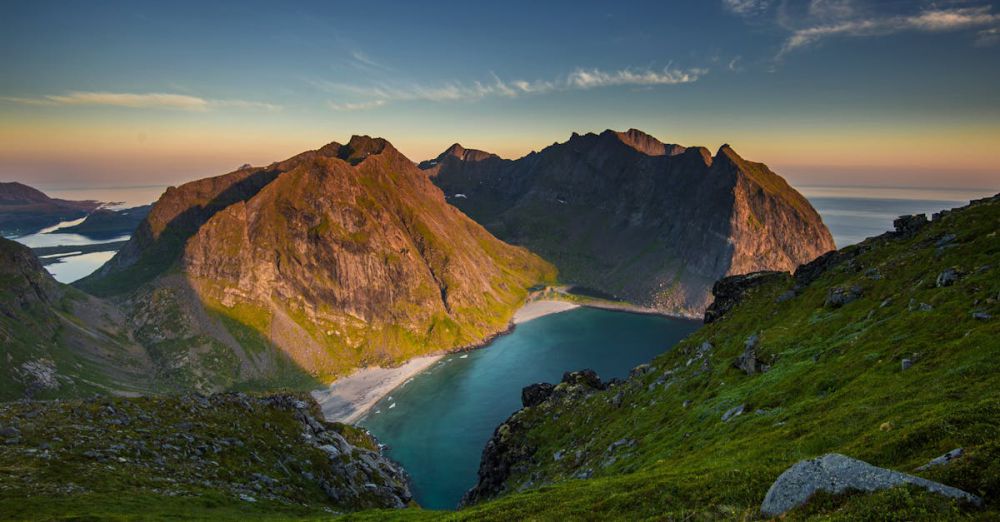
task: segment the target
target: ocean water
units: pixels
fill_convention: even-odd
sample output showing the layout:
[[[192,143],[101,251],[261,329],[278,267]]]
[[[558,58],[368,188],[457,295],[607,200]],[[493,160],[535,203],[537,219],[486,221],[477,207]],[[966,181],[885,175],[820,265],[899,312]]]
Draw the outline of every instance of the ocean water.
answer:
[[[381,400],[360,423],[388,445],[388,455],[402,464],[411,475],[413,494],[423,507],[433,509],[455,508],[465,491],[475,484],[482,449],[498,425],[521,406],[520,393],[523,387],[536,382],[558,383],[564,371],[592,368],[605,380],[615,377],[626,377],[630,369],[669,349],[699,326],[700,322],[586,308],[578,309],[542,317],[519,325],[512,333],[499,337],[486,348],[448,356]]]
[[[799,191],[808,198],[831,232],[838,248],[850,245],[892,229],[892,221],[900,216],[924,213],[929,219],[934,212],[966,205],[971,200],[989,196],[997,192],[988,190],[927,189],[855,187],[799,187]]]

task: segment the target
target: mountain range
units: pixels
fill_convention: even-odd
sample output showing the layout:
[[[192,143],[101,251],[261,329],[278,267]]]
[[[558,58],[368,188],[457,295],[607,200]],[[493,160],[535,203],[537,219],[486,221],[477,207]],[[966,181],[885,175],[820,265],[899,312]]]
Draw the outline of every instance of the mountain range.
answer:
[[[789,270],[833,247],[829,233],[807,201],[762,164],[747,162],[725,145],[713,156],[704,148],[665,144],[637,130],[580,135],[515,161],[455,145],[433,161],[416,165],[384,139],[358,136],[261,167],[245,166],[230,173],[169,188],[145,214],[131,238],[106,265],[69,288],[55,283],[21,251],[21,271],[44,283],[50,297],[39,310],[51,326],[53,351],[80,342],[69,323],[109,339],[114,352],[128,355],[126,365],[98,358],[95,378],[77,381],[75,362],[25,350],[13,359],[11,367],[41,366],[74,385],[39,389],[17,375],[10,395],[56,396],[83,393],[95,386],[133,392],[289,387],[308,390],[366,365],[396,365],[418,355],[479,345],[507,329],[513,314],[533,289],[561,283],[586,286],[656,311],[685,315],[701,314],[709,302],[711,284],[722,275],[764,269]]]
[[[636,129],[625,132],[605,131],[599,134],[573,135],[567,142],[555,144],[516,160],[503,159],[494,154],[453,145],[435,159],[419,165],[446,194],[450,202],[505,241],[526,247],[557,266],[562,280],[592,288],[630,302],[667,313],[700,316],[710,301],[710,286],[722,276],[768,269],[787,271],[835,248],[831,235],[810,203],[764,164],[747,161],[726,144],[713,155],[705,148],[666,144]]]

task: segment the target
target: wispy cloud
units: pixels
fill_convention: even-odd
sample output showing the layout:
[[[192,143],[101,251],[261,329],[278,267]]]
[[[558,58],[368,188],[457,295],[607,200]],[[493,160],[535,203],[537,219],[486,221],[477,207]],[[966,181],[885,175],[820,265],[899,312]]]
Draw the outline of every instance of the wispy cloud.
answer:
[[[1000,42],[1000,28],[995,27],[987,29],[978,32],[976,38],[976,45],[982,47],[992,46]]]
[[[708,71],[701,69],[682,70],[665,68],[661,70],[638,70],[628,69],[611,72],[606,72],[596,69],[578,69],[569,75],[567,82],[568,86],[584,89],[612,86],[631,85],[643,86],[666,85],[673,85],[693,82]]]
[[[374,59],[362,51],[358,50],[351,51],[351,65],[364,70],[375,70],[389,72],[393,71],[393,69]]]
[[[771,0],[722,0],[722,4],[725,9],[737,15],[746,16],[756,15],[765,11],[770,7]]]
[[[370,109],[383,106],[390,102],[419,100],[439,102],[456,101],[472,101],[490,97],[514,98],[526,95],[538,95],[557,91],[584,90],[617,86],[654,86],[671,85],[695,82],[709,71],[700,68],[682,69],[668,66],[662,69],[625,69],[613,71],[605,71],[595,68],[578,68],[567,75],[553,80],[504,80],[493,73],[488,81],[459,82],[455,81],[432,86],[417,83],[395,84],[380,82],[367,85],[320,81],[309,81],[313,86],[328,92],[356,97],[357,101],[348,103],[340,102],[328,102],[330,108],[341,111]]]
[[[348,103],[336,103],[331,101],[327,103],[328,107],[336,111],[342,111],[346,112],[373,109],[386,105],[387,101],[380,99],[366,102]]]
[[[205,111],[217,108],[229,108],[270,111],[281,110],[280,106],[266,103],[234,99],[207,99],[190,95],[167,93],[130,93],[99,91],[74,91],[61,95],[48,95],[35,98],[13,97],[1,97],[5,101],[29,105],[48,106],[59,106],[82,105],[123,107],[132,108],[159,108],[192,111]]]
[[[777,56],[779,58],[791,52],[831,37],[881,36],[907,31],[930,32],[942,32],[989,27],[979,35],[985,33],[988,41],[989,34],[1000,22],[1000,15],[993,14],[990,6],[939,9],[934,7],[911,15],[905,15],[857,18],[853,17],[795,30],[785,42]],[[841,16],[853,14],[853,10],[841,10]]]

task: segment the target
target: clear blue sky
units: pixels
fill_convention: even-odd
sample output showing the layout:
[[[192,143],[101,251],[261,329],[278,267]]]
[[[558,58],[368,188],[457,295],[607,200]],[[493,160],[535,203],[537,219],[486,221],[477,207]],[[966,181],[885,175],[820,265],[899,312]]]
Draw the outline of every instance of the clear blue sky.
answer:
[[[357,133],[383,135],[414,160],[430,158],[455,141],[513,158],[580,132],[637,127],[668,141],[714,148],[727,141],[748,159],[766,162],[795,183],[998,187],[1000,175],[1000,7],[989,1],[713,0],[679,2],[211,2],[61,2],[5,0],[0,28],[0,177],[43,185],[169,183],[225,172],[245,162],[262,164]]]

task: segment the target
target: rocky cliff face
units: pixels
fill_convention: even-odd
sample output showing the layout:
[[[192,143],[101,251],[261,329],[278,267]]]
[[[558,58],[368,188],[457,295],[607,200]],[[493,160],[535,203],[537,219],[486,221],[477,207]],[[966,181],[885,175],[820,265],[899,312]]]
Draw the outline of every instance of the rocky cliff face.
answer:
[[[434,160],[420,165],[444,192],[450,202],[506,241],[525,246],[558,266],[562,280],[595,288],[642,305],[689,315],[701,315],[709,301],[711,285],[721,276],[764,270],[789,270],[835,247],[831,235],[809,202],[764,165],[744,160],[725,145],[714,156],[702,147],[687,148],[663,143],[635,129],[622,133],[609,131],[599,134],[575,135],[569,140],[513,161],[480,152],[472,155],[456,145]]]
[[[166,191],[128,246],[96,275],[81,283],[85,289],[118,297],[132,313],[134,325],[152,344],[165,346],[171,367],[206,366],[205,354],[226,369],[214,371],[236,380],[273,378],[277,366],[291,365],[316,378],[329,378],[365,364],[393,364],[422,353],[478,343],[502,331],[532,284],[554,277],[553,268],[523,248],[507,245],[445,202],[443,195],[415,165],[384,140],[356,136],[346,145],[334,143],[262,169],[250,168]],[[166,317],[178,324],[160,328]],[[201,388],[211,384],[195,378]]]

